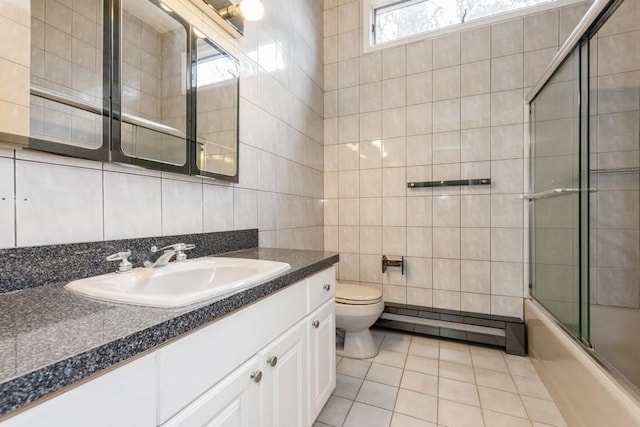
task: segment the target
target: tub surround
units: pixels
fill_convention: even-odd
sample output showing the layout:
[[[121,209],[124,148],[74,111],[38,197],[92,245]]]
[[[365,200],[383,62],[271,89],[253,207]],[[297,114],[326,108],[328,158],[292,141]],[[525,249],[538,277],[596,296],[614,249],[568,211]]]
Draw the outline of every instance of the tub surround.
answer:
[[[195,305],[178,309],[163,309],[106,303],[78,296],[63,289],[68,279],[60,280],[59,276],[51,278],[48,284],[0,295],[0,414],[6,414],[99,372],[129,359],[277,291],[310,275],[329,267],[338,261],[338,255],[330,252],[259,248],[255,247],[225,254],[225,256],[280,261],[290,263],[291,269],[260,285],[216,301],[208,301]],[[43,284],[47,278],[37,276],[39,283]],[[200,249],[199,256],[212,255]],[[99,242],[109,248],[113,242]],[[97,255],[93,251],[90,256],[94,261]],[[79,244],[74,246],[76,250],[86,244]],[[174,241],[176,236],[163,239]],[[220,242],[218,247],[229,247]],[[50,271],[58,270],[57,264]],[[257,243],[257,230],[252,230],[256,237]],[[143,261],[136,258],[134,264]],[[44,248],[33,248],[40,252]],[[59,251],[52,253],[59,257]],[[110,266],[108,272],[116,267]]]

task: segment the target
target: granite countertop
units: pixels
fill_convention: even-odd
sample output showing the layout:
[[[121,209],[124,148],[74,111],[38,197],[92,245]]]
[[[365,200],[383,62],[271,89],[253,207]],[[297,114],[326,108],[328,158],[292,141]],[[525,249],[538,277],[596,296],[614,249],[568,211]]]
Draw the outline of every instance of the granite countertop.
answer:
[[[318,251],[254,248],[235,252],[217,255],[222,256],[282,261],[291,264],[291,269],[258,286],[218,300],[211,300],[178,309],[163,309],[102,302],[77,295],[63,289],[65,281],[0,295],[0,416],[18,409],[51,393],[157,346],[255,301],[321,270],[326,269],[338,261],[338,254]]]

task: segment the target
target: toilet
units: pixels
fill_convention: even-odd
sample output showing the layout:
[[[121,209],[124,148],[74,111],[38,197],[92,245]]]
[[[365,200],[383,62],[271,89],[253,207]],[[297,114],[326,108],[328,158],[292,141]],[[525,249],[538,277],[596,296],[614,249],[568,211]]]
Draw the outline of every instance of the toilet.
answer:
[[[337,350],[337,355],[352,358],[368,358],[377,356],[379,349],[369,329],[376,321],[384,310],[384,304],[381,292],[374,288],[366,286],[347,284],[336,282],[335,303],[336,327],[345,331],[344,348]]]

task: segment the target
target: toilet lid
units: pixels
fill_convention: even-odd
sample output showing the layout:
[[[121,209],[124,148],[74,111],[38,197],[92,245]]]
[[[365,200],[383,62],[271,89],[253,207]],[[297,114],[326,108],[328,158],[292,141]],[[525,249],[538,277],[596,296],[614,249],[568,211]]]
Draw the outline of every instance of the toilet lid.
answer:
[[[342,304],[359,305],[364,305],[373,304],[382,301],[382,293],[378,290],[374,288],[366,286],[345,284],[337,282],[336,284],[335,301]]]

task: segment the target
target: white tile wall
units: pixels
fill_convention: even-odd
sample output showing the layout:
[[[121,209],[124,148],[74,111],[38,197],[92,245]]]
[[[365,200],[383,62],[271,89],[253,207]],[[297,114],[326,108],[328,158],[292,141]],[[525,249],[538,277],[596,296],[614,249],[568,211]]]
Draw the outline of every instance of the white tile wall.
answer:
[[[526,283],[524,202],[519,196],[525,191],[526,137],[524,96],[563,41],[570,25],[575,25],[587,8],[582,5],[553,9],[546,12],[359,55],[362,41],[351,36],[355,19],[340,37],[340,24],[331,23],[349,8],[362,11],[362,0],[324,1],[324,28],[331,30],[325,34],[325,249],[340,251],[339,279],[382,287],[385,300],[522,317],[522,300]],[[407,189],[407,181],[492,177],[491,187],[428,189]],[[378,264],[382,254],[407,257],[406,277],[392,269],[383,275]],[[354,39],[360,44],[354,52]]]
[[[0,151],[0,186],[0,247],[8,247],[253,228],[260,227],[260,245],[307,249],[323,249],[323,84],[323,14],[321,2],[306,0],[291,5],[283,0],[264,0],[265,20],[247,25],[244,37],[234,40],[216,26],[204,12],[206,6],[195,0],[167,0],[167,4],[239,58],[241,64],[240,95],[240,184],[231,184],[205,179],[156,172],[26,151]],[[24,40],[29,45],[30,1],[16,0],[0,6],[0,26],[5,32],[0,39],[0,61],[9,60],[26,67],[19,75],[26,76],[28,94],[28,48],[14,50],[15,40]],[[12,104],[5,108],[4,91],[0,82],[0,131],[11,131],[3,122],[17,123],[14,116],[21,111]],[[6,37],[6,31],[25,31],[24,36]],[[16,19],[22,7],[26,8],[26,19]],[[12,190],[15,176],[17,192]],[[28,130],[28,107],[25,125]]]

